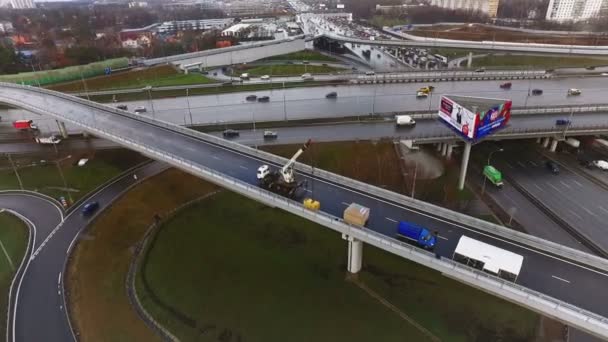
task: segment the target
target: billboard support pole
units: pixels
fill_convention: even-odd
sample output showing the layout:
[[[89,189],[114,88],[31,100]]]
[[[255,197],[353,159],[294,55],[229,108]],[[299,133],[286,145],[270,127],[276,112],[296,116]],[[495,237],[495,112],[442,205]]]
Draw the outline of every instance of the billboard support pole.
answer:
[[[460,171],[460,175],[458,183],[458,190],[463,190],[466,177],[471,148],[472,146],[471,142],[466,141],[464,145],[464,151],[463,151],[461,167]]]

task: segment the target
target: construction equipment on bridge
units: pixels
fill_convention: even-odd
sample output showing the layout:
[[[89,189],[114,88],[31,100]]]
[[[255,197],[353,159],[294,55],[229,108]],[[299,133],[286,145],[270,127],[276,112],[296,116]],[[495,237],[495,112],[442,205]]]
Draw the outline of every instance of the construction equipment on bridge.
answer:
[[[370,209],[356,203],[351,203],[345,210],[343,214],[343,218],[345,222],[354,225],[360,226],[364,227],[369,219]]]
[[[483,173],[486,178],[493,184],[498,188],[502,188],[503,184],[503,180],[501,172],[492,166],[487,164],[484,168]]]
[[[299,157],[311,144],[310,138],[292,157],[281,169],[272,171],[269,165],[263,165],[258,168],[256,176],[260,185],[261,186],[271,191],[290,197],[294,197],[298,188],[302,186],[303,182],[298,183],[295,178],[293,166]]]
[[[427,86],[420,88],[417,92],[428,94],[432,92],[433,91],[435,87],[433,86]]]
[[[311,198],[305,198],[303,202],[303,206],[307,209],[314,211],[318,211],[320,208],[320,202],[315,200]]]

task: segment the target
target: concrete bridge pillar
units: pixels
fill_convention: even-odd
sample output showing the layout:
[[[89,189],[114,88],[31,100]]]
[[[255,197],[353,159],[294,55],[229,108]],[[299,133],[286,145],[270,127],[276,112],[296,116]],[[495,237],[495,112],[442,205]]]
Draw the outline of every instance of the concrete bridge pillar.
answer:
[[[438,152],[441,151],[442,147],[442,143],[437,143],[437,150]]]
[[[348,252],[347,269],[349,273],[356,274],[361,270],[362,266],[362,249],[363,245],[362,241],[358,240],[354,237],[343,234],[342,238],[348,242]]]
[[[543,137],[543,142],[542,144],[543,148],[547,148],[549,144],[550,139],[549,137],[545,137],[544,139]]]
[[[473,53],[471,52],[469,52],[467,59],[467,68],[471,68],[472,66]]]
[[[67,128],[66,130],[65,123],[58,120],[56,120],[61,136],[65,139],[69,138],[68,137]]]
[[[552,144],[551,142],[550,152],[555,152],[558,144],[558,140],[557,139],[553,139]]]
[[[447,153],[448,143],[442,143],[442,156],[446,157],[447,155]]]
[[[448,160],[451,159],[452,154],[454,145],[450,144],[448,144],[447,149],[447,153],[446,157]]]
[[[541,139],[539,136],[536,140],[536,143],[540,144],[541,143]]]
[[[83,131],[82,134],[83,138],[87,139],[91,136],[90,135],[87,131]]]

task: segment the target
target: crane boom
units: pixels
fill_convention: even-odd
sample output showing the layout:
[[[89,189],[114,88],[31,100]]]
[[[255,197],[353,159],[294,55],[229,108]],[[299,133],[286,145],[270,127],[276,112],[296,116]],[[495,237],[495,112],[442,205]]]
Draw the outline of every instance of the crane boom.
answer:
[[[309,147],[311,143],[311,139],[309,139],[292,157],[283,167],[281,170],[282,173],[284,173],[290,168],[291,168],[296,161],[303,152]]]

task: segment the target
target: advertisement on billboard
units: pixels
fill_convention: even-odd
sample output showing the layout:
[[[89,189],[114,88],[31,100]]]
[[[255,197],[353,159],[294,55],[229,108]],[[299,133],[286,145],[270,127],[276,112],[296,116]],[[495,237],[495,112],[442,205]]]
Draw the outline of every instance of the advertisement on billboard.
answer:
[[[454,97],[442,96],[439,111],[439,117],[448,125],[462,137],[469,141],[478,140],[491,134],[495,131],[505,127],[510,118],[512,102],[509,100],[504,100],[477,98]]]

